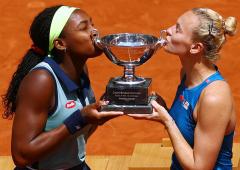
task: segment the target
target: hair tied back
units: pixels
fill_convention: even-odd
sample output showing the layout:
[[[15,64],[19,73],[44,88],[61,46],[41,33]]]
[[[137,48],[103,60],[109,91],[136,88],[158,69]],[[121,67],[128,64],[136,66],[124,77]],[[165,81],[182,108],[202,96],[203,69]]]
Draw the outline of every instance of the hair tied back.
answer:
[[[32,43],[31,48],[33,51],[34,52],[37,54],[42,56],[45,55],[45,52],[40,48],[34,44],[33,45]]]
[[[222,19],[222,28],[224,32],[225,35],[227,32],[226,28],[225,21],[226,20]]]

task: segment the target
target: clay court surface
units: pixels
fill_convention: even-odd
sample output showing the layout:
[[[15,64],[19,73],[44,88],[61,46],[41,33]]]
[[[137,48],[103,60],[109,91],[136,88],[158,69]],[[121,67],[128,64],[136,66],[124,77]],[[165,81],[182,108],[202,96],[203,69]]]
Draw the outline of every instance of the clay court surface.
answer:
[[[1,52],[0,57],[0,95],[4,94],[13,73],[26,50],[32,45],[28,33],[28,29],[34,16],[45,7],[57,4],[65,4],[79,7],[85,10],[93,19],[95,26],[99,29],[101,36],[112,33],[127,32],[133,32],[149,34],[159,36],[159,31],[172,25],[175,24],[177,18],[185,11],[194,7],[209,7],[221,13],[223,17],[234,16],[240,21],[240,0],[188,0],[190,1],[182,0],[68,0],[56,1],[50,0],[46,1],[30,0],[2,0],[0,4],[0,48]],[[126,116],[114,119],[99,127],[95,133],[90,138],[87,145],[87,154],[122,155],[131,154],[136,143],[159,143],[162,137],[167,137],[167,134],[162,125],[155,122],[140,120],[135,120]],[[180,64],[177,57],[166,53],[163,49],[159,49],[155,55],[143,65],[136,69],[136,74],[145,77],[149,77],[153,78],[152,89],[160,94],[166,101],[169,107],[171,105],[179,79],[179,74]],[[240,76],[239,72],[240,68],[240,32],[234,37],[229,38],[222,50],[222,57],[218,64],[220,70],[231,87],[236,104],[238,119],[234,141],[240,143],[240,128],[239,123],[240,109]],[[120,76],[123,72],[123,68],[113,64],[103,55],[99,57],[88,61],[91,82],[97,99],[101,96],[110,77]],[[8,120],[0,119],[0,155],[10,155],[10,148],[12,120]],[[0,112],[2,113],[3,109],[0,105]]]

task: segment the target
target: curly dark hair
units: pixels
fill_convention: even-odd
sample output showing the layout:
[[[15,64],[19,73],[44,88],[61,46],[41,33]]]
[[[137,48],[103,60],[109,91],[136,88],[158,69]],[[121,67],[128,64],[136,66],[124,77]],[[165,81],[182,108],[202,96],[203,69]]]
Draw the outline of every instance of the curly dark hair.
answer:
[[[30,27],[29,34],[31,38],[33,43],[37,48],[41,49],[42,53],[38,53],[37,51],[32,48],[31,48],[27,51],[12,77],[11,81],[6,93],[2,97],[2,101],[4,108],[5,109],[3,115],[2,113],[3,118],[7,118],[10,119],[14,116],[13,115],[16,110],[16,100],[17,94],[20,84],[23,79],[32,68],[39,63],[44,59],[48,52],[49,42],[49,36],[50,28],[52,20],[53,17],[58,8],[62,6],[63,5],[60,5],[51,7],[45,9],[36,16],[33,21]]]

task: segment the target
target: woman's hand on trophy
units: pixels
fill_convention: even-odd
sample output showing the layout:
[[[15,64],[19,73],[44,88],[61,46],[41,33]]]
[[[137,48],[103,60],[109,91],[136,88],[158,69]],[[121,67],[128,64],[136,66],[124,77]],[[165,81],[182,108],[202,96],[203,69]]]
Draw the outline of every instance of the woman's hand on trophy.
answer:
[[[167,110],[157,102],[154,100],[152,100],[151,103],[153,107],[153,111],[152,114],[127,114],[130,116],[136,119],[145,119],[155,121],[161,122],[163,125],[170,120],[172,120],[172,119]]]
[[[150,93],[154,96],[155,96],[156,99],[155,99],[159,105],[160,104],[163,108],[164,107],[168,112],[169,110],[164,99],[157,93],[154,91]]]
[[[106,92],[102,94],[100,98],[100,100],[106,100]]]
[[[98,102],[85,106],[81,111],[81,115],[83,116],[86,121],[87,122],[93,124],[97,124],[101,125],[105,123],[107,121],[116,117],[123,115],[125,113],[118,111],[104,111],[100,112],[99,110],[101,106],[106,105],[109,103],[106,101],[98,101]]]

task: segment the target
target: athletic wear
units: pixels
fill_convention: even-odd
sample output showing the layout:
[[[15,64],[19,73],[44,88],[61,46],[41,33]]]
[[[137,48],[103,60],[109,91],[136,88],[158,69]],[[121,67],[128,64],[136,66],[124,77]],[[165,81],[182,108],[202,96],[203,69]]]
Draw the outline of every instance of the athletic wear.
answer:
[[[195,106],[197,103],[199,99],[201,93],[204,88],[214,81],[220,80],[224,80],[219,71],[215,71],[217,72],[209,77],[199,85],[195,87],[191,88],[186,88],[184,84],[185,80],[185,76],[182,80],[181,83],[178,87],[177,93],[171,108],[170,110],[170,114],[174,120],[182,135],[192,148],[193,148],[194,144],[194,132],[196,124],[193,117],[193,113]],[[233,132],[224,137],[223,143],[217,159],[216,164],[214,169],[217,170],[228,170],[232,169],[232,161],[231,163],[232,154]],[[175,154],[173,154],[172,159],[172,161],[171,170],[180,170],[182,169],[177,159]]]
[[[60,67],[53,59],[46,57],[43,62],[36,65],[32,70],[39,69],[44,69],[48,71],[53,77],[55,81],[56,96],[55,97],[55,109],[49,114],[44,130],[49,131],[62,125],[64,121],[72,114],[78,112],[87,104],[95,102],[94,95],[90,86],[90,82],[87,75],[83,72],[80,78],[81,83],[81,87],[77,86],[64,72]],[[50,170],[65,169],[69,169],[73,167],[81,165],[85,160],[85,140],[84,135],[87,135],[92,125],[87,125],[83,128],[80,128],[80,130],[74,134],[63,140],[55,149],[48,153],[45,157],[38,161],[38,169]]]

